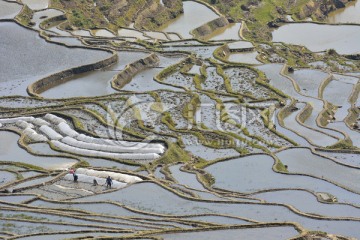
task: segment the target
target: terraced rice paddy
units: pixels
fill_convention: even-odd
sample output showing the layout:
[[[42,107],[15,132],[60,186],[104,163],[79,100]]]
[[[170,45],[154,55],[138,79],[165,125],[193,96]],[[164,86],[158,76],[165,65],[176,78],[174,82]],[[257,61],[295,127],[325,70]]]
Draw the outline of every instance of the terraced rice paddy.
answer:
[[[0,0],[0,239],[82,239],[86,238],[115,239],[338,239],[346,240],[360,239],[360,121],[359,116],[360,64],[356,57],[358,53],[359,25],[332,25],[309,23],[288,23],[273,31],[273,42],[261,43],[247,37],[246,21],[232,23],[213,29],[207,23],[223,16],[208,5],[193,1],[183,1],[184,13],[155,31],[141,29],[133,24],[116,29],[102,27],[90,29],[70,26],[64,12],[52,7],[53,1],[22,0],[18,2]],[[352,10],[346,10],[328,18],[331,23],[357,22]],[[200,28],[210,32],[204,37],[193,33]],[[23,11],[33,11],[26,23]],[[107,186],[106,177],[112,177],[112,187]],[[74,181],[73,170],[79,179]],[[358,9],[358,1],[351,6]],[[165,7],[169,1],[160,1]]]

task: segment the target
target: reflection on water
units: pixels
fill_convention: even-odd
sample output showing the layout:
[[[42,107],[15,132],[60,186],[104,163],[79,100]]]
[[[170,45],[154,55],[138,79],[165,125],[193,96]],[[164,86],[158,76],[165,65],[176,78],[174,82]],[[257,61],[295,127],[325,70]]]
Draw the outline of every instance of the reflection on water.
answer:
[[[268,240],[287,239],[298,235],[297,231],[291,227],[270,227],[268,228],[242,229],[223,230],[209,231],[204,232],[178,233],[173,233],[165,235],[162,235],[165,239],[172,240],[192,239],[195,238],[199,240],[211,240],[222,239],[233,240],[240,239],[255,240],[262,239],[266,234],[266,239]]]
[[[21,6],[20,4],[13,3],[9,3],[4,1],[0,1],[0,19],[11,19],[15,17],[20,11],[22,7]]]
[[[230,54],[228,58],[228,61],[233,62],[239,63],[254,64],[262,64],[256,58],[258,54],[258,53],[254,51],[255,52],[243,52]]]
[[[115,37],[115,35],[109,31],[105,29],[96,29],[98,30],[93,30],[94,35],[100,37],[107,37],[112,38],[110,37]]]
[[[288,24],[284,25],[277,29],[273,33],[273,42],[283,42],[291,44],[299,45],[303,45],[312,51],[316,52],[325,50],[330,49],[335,49],[338,53],[342,54],[346,54],[359,53],[360,51],[359,38],[360,40],[360,26],[342,26],[326,25],[307,23],[302,23],[298,24]]]
[[[358,1],[351,2],[347,4],[349,5],[345,8],[340,9],[329,14],[327,21],[327,22],[332,23],[360,23],[360,1],[356,0]]]
[[[227,26],[219,29],[211,34],[208,39],[213,40],[239,40],[240,38],[239,33],[241,25],[241,23],[232,23]]]
[[[111,56],[108,52],[76,48],[69,49],[65,47],[54,44],[50,44],[39,37],[37,32],[26,29],[14,23],[2,23],[0,26],[0,64],[1,68],[0,81],[0,95],[28,95],[26,91],[27,87],[33,82],[54,73],[65,70],[69,68],[77,66],[80,64],[88,64],[96,62]]]
[[[98,96],[110,94],[117,92],[111,88],[111,81],[112,77],[122,70],[123,70],[126,65],[133,62],[146,56],[146,53],[140,52],[124,52],[126,51],[118,53],[119,58],[117,63],[105,69],[86,73],[78,74],[68,79],[68,81],[45,91],[41,95],[47,98],[64,98],[84,96],[88,97],[91,96]]]
[[[184,38],[192,38],[190,31],[206,23],[219,17],[210,9],[204,5],[191,1],[183,2],[184,13],[177,18],[171,23],[161,31],[168,32],[176,32],[180,34]]]
[[[22,1],[24,4],[29,5],[27,6],[33,10],[38,10],[48,8],[49,2],[49,0],[22,0]]]
[[[65,14],[63,12],[55,9],[47,9],[43,11],[41,11],[34,13],[32,20],[35,24],[33,27],[33,28],[38,30],[42,29],[40,27],[41,22],[45,21],[51,18]]]
[[[54,157],[55,158],[47,157],[42,157],[33,155],[29,153],[25,150],[19,147],[17,143],[19,137],[17,134],[10,132],[0,131],[0,159],[3,161],[11,161],[24,163],[42,167],[46,169],[65,169],[71,166],[77,162],[74,159]]]

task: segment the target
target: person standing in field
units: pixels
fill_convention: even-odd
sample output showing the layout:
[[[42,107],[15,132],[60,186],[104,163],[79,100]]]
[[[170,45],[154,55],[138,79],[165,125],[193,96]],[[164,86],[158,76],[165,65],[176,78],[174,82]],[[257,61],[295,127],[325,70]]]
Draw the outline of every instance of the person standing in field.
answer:
[[[78,180],[78,175],[76,175],[75,173],[73,174],[74,182],[77,182]]]
[[[110,176],[109,175],[106,179],[106,185],[107,183],[106,187],[108,188],[111,188],[112,182],[112,180]]]

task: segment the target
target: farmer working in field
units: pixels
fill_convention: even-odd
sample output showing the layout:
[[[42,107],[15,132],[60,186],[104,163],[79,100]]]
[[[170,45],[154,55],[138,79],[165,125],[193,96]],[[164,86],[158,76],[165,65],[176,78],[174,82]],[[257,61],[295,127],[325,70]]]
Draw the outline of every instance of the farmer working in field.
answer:
[[[112,180],[110,176],[109,175],[106,179],[107,188],[111,188],[112,182]]]

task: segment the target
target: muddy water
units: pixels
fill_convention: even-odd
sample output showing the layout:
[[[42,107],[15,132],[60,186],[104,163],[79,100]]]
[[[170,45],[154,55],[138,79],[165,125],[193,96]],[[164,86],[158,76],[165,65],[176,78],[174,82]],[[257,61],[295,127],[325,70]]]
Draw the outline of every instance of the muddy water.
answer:
[[[0,159],[3,161],[11,161],[25,163],[41,167],[47,169],[62,169],[67,168],[71,166],[77,162],[74,159],[54,157],[55,158],[47,157],[43,157],[32,155],[25,150],[19,147],[17,143],[19,137],[17,134],[10,132],[0,131],[0,143],[1,141],[0,150]]]
[[[69,49],[63,46],[48,43],[39,37],[37,32],[28,30],[14,23],[0,23],[0,46],[0,64],[1,68],[0,83],[0,95],[28,95],[26,90],[29,85],[37,80],[49,75],[69,68],[78,66],[81,64],[88,64],[96,62],[111,56],[108,52],[75,48]]]
[[[13,18],[21,11],[22,7],[20,4],[6,2],[4,1],[0,1],[0,19],[11,19]]]
[[[183,3],[184,13],[178,17],[172,22],[167,26],[162,29],[163,32],[175,32],[180,34],[184,38],[192,38],[190,31],[206,23],[219,17],[219,16],[212,11],[212,10],[201,4],[193,1],[187,1]]]
[[[329,14],[327,21],[327,22],[332,23],[360,23],[360,1],[358,0],[357,1],[351,2],[347,5],[347,7],[340,9]]]
[[[360,26],[342,26],[326,25],[307,23],[301,23],[297,24],[288,24],[284,25],[277,29],[273,33],[273,42],[283,42],[291,44],[302,45],[315,52],[322,51],[329,49],[335,49],[338,53],[343,54],[348,54],[359,53],[360,51],[359,38],[360,40]]]

